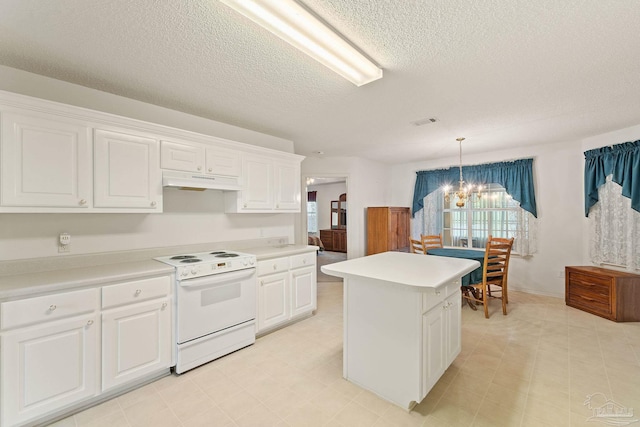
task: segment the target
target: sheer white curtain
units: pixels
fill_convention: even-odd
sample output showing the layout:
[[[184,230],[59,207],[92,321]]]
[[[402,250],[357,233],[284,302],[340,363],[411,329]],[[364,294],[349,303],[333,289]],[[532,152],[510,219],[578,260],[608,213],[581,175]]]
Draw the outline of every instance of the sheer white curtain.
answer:
[[[530,213],[521,208],[518,208],[517,213],[517,224],[514,236],[513,252],[518,254],[521,256],[530,256],[537,251],[537,219]]]
[[[412,227],[411,234],[413,238],[419,240],[421,234],[428,235],[434,235],[442,233],[442,223],[443,195],[441,189],[431,193],[424,198],[424,208],[415,214],[415,216],[412,220]]]
[[[598,188],[599,200],[591,209],[588,216],[590,233],[590,253],[591,261],[596,264],[610,264],[625,267],[629,270],[635,270],[640,269],[640,213],[631,208],[631,200],[621,194],[622,190],[621,186],[611,181],[611,176],[608,176],[605,184]]]

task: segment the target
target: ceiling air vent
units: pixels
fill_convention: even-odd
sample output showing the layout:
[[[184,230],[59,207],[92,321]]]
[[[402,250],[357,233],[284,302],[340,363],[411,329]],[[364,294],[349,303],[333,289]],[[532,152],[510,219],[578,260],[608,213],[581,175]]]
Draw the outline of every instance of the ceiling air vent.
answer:
[[[428,124],[434,123],[438,121],[438,119],[434,117],[430,118],[426,118],[418,120],[411,122],[414,126],[422,126]]]

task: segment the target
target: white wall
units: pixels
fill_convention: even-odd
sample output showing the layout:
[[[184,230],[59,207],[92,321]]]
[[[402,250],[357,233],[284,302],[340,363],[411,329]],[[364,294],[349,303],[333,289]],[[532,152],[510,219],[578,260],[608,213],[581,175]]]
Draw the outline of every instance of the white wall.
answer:
[[[564,267],[568,265],[583,265],[586,261],[583,256],[583,247],[588,243],[584,240],[583,189],[583,158],[580,140],[559,143],[525,147],[496,152],[463,156],[463,164],[477,164],[533,157],[535,185],[538,213],[538,251],[530,258],[513,258],[510,271],[510,288],[536,293],[562,297],[564,293]],[[439,160],[399,165],[392,168],[392,185],[394,190],[391,200],[393,204],[411,206],[415,181],[415,171],[455,166],[458,161],[457,157]]]
[[[69,232],[72,236],[71,255],[216,242],[232,242],[270,237],[286,237],[292,242],[294,238],[295,214],[225,214],[222,191],[189,192],[172,189],[164,189],[164,214],[0,214],[0,261],[42,257],[66,256],[57,253],[57,237],[60,232]],[[0,66],[0,89],[157,123],[285,151],[293,151],[293,142],[286,140],[190,115],[56,80]]]
[[[342,182],[340,183],[336,183],[316,185],[311,185],[307,187],[307,191],[317,191],[316,198],[318,213],[318,230],[331,229],[331,202],[339,199],[340,195],[347,192],[346,183]],[[349,199],[348,194],[347,195],[347,208]]]
[[[350,157],[330,158],[316,158],[308,157],[302,163],[302,178],[317,176],[329,177],[334,176],[342,176],[347,177],[346,187],[348,205],[347,226],[347,240],[348,258],[360,257],[366,255],[366,207],[371,206],[383,206],[388,204],[390,189],[390,169],[388,165],[383,164],[363,159]]]

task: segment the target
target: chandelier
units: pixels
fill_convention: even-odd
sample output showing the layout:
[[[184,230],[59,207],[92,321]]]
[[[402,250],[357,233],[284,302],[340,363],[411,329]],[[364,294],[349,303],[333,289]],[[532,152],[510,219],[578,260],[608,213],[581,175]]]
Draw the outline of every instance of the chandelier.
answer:
[[[468,184],[465,188],[465,183],[463,179],[462,166],[462,143],[465,139],[464,137],[460,137],[455,140],[459,142],[459,186],[457,192],[447,186],[446,185],[444,189],[445,195],[445,201],[449,204],[451,197],[457,197],[456,206],[460,208],[464,207],[466,202],[470,197],[472,193],[473,186]],[[480,184],[477,187],[478,192],[477,197],[481,199],[481,194],[480,192],[482,188]]]

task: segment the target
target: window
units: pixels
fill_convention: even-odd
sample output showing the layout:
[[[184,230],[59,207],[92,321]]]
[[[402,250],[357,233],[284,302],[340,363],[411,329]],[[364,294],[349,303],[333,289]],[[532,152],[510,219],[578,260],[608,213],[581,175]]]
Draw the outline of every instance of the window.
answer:
[[[316,201],[307,201],[307,229],[308,233],[317,233],[318,231],[317,203]]]
[[[474,192],[463,208],[458,208],[455,204],[455,196],[448,203],[444,199],[444,192],[439,193],[443,201],[442,208],[442,226],[443,244],[446,246],[484,248],[489,236],[508,238],[513,237],[517,238],[521,227],[520,223],[523,212],[518,203],[508,195],[503,187],[497,184],[488,184],[480,193]],[[524,223],[524,234],[528,235],[528,222]]]

